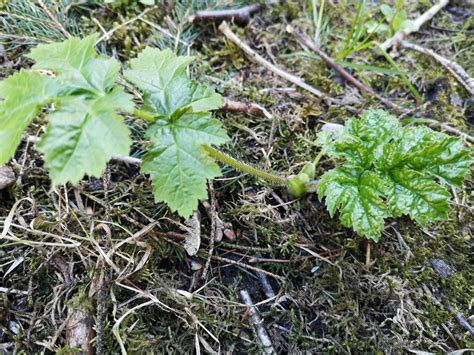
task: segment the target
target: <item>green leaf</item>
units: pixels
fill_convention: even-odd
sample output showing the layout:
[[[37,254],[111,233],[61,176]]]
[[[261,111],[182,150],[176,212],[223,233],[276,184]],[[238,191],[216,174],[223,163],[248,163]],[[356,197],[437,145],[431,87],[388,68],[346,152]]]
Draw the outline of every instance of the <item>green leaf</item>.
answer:
[[[351,163],[363,167],[369,166],[384,154],[384,146],[400,133],[401,126],[397,120],[392,116],[381,110],[369,111],[362,116],[360,120],[352,119],[347,122],[344,128],[335,141],[335,148],[336,154],[347,159]]]
[[[128,154],[131,143],[128,129],[118,113],[133,111],[132,97],[115,84],[121,67],[115,59],[99,55],[95,51],[94,46],[98,35],[92,35],[83,39],[71,38],[63,42],[41,45],[32,50],[29,57],[35,61],[34,69],[49,70],[54,73],[55,79],[49,79],[61,88],[61,94],[55,98],[56,109],[48,115],[49,122],[46,133],[41,139],[38,148],[45,156],[45,165],[49,170],[53,184],[62,184],[68,182],[76,183],[85,175],[100,176],[112,155]]]
[[[219,166],[201,149],[201,145],[221,145],[229,139],[220,122],[212,118],[208,111],[219,108],[222,104],[222,98],[212,90],[188,78],[186,68],[195,59],[191,57],[176,56],[172,51],[147,48],[130,62],[130,69],[125,72],[125,77],[143,91],[144,111],[153,115],[155,120],[149,127],[147,134],[150,139],[150,145],[141,165],[142,172],[150,174],[153,182],[153,189],[156,202],[165,202],[173,212],[177,211],[182,217],[189,217],[198,205],[198,200],[207,198],[207,181],[221,174]]]
[[[428,222],[446,219],[449,209],[449,201],[450,195],[448,191],[428,177],[424,176],[416,171],[408,169],[394,169],[391,173],[392,185],[388,192],[388,202],[394,216],[399,216],[404,214],[408,215],[419,223],[425,226]]]
[[[148,153],[143,157],[142,171],[151,175],[153,182],[153,190],[157,202],[166,202],[172,211],[176,211],[185,218],[189,217],[197,207],[199,199],[207,199],[207,188],[206,181],[220,175],[221,173],[219,166],[200,149],[201,144],[222,144],[229,140],[226,133],[219,121],[211,118],[209,114],[203,113],[186,113],[174,121],[159,120],[150,126],[147,133],[151,141],[151,146]]]
[[[124,123],[122,118],[115,113],[119,110],[129,107],[132,99],[118,88],[101,97],[89,98],[82,96],[73,96],[61,99],[61,109],[49,115],[49,123],[46,134],[42,137],[37,149],[45,155],[45,164],[49,171],[53,184],[58,185],[68,182],[77,183],[85,174],[100,177],[111,155],[128,155],[131,142],[128,128]]]
[[[317,138],[315,142],[315,144],[319,146],[323,152],[325,154],[329,156],[338,156],[338,155],[335,151],[335,144],[333,139],[333,135],[328,131],[322,131],[318,133]]]
[[[385,112],[379,110],[369,112],[363,115],[360,120],[349,120],[342,131],[333,142],[329,141],[330,136],[322,135],[317,140],[329,155],[345,159],[344,165],[323,175],[318,186],[318,193],[321,199],[325,196],[328,209],[332,216],[339,209],[342,223],[346,226],[351,226],[359,233],[375,240],[383,225],[383,218],[393,216],[408,215],[423,226],[430,222],[446,219],[449,209],[449,201],[450,195],[446,188],[437,182],[455,187],[460,187],[470,170],[473,160],[468,150],[464,148],[461,139],[436,132],[427,127],[402,127],[396,119]],[[363,197],[368,194],[370,198]]]
[[[120,69],[120,63],[114,59],[103,56],[99,56],[95,51],[94,46],[98,36],[95,34],[82,39],[73,37],[63,42],[41,45],[31,50],[31,53],[27,56],[36,62],[32,69],[52,70],[65,87],[68,87],[71,92],[78,91],[81,93],[85,91],[94,94],[100,94],[106,92],[114,85]]]
[[[380,7],[381,12],[382,12],[387,19],[387,20],[391,20],[394,14],[394,12],[393,10],[390,6],[386,4],[382,4]]]
[[[412,147],[408,152],[408,157],[406,164],[415,169],[436,177],[443,183],[458,187],[462,186],[464,180],[470,170],[473,161],[468,150],[464,149],[463,143],[461,138],[451,137],[441,133],[434,132],[427,128],[416,129],[423,134],[423,143]],[[407,137],[409,134],[410,129],[406,129]]]
[[[404,20],[401,25],[401,28],[407,31],[415,31],[417,27],[416,26],[415,22],[412,20]]]
[[[19,72],[9,77],[0,83],[0,97],[5,98],[0,104],[0,166],[6,163],[13,155],[21,139],[23,132],[35,117],[42,107],[53,100],[55,96],[59,94],[60,90],[55,81],[48,77],[22,70],[21,69]]]
[[[319,182],[317,188],[318,195],[321,200],[325,197],[327,207],[331,217],[335,215],[336,210],[340,210],[340,218],[343,225],[348,227],[352,227],[357,233],[366,237],[377,241],[384,226],[384,218],[388,216],[387,209],[382,198],[383,193],[386,187],[383,181],[373,172],[365,172],[361,170],[344,168],[337,168],[323,174]]]
[[[186,68],[194,59],[194,57],[178,56],[169,49],[161,50],[154,48],[148,48],[139,54],[137,58],[130,61],[130,69],[124,72],[125,77],[131,82],[144,91],[144,100],[145,104],[143,107],[146,111],[153,112],[157,115],[172,115],[175,111],[189,108],[194,112],[203,112],[219,108],[222,104],[222,100],[220,96],[210,89],[193,81],[189,80],[186,74]]]

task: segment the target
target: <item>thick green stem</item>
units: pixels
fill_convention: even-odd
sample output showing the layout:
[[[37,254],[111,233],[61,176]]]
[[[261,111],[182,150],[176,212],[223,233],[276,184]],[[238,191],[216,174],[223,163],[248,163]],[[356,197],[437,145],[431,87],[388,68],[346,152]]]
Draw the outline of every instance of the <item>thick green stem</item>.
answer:
[[[287,185],[288,179],[284,177],[273,174],[256,168],[246,164],[233,158],[222,152],[214,148],[207,145],[202,145],[201,148],[209,155],[215,159],[219,161],[236,169],[254,176],[275,184],[282,185]]]
[[[146,121],[147,122],[154,122],[156,119],[156,117],[152,114],[148,112],[138,109],[134,109],[132,113],[134,115]]]
[[[318,154],[316,158],[315,158],[313,162],[315,169],[319,163],[320,160],[323,155],[324,155],[323,150],[321,150]]]

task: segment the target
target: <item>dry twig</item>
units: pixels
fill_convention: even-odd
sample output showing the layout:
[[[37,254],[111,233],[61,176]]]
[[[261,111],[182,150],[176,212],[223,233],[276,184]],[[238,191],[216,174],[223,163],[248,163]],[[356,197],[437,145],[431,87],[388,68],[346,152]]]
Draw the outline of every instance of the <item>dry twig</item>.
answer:
[[[58,28],[67,38],[71,37],[71,35],[64,27],[48,8],[44,3],[42,0],[38,0],[38,3],[40,6],[52,21],[56,24]]]
[[[226,37],[240,48],[253,60],[258,63],[262,65],[277,75],[310,92],[319,98],[323,99],[328,105],[335,103],[339,103],[339,100],[331,97],[312,86],[306,83],[303,79],[299,77],[289,73],[276,66],[265,59],[257,53],[245,43],[233,32],[224,20],[219,27],[219,29]]]
[[[96,41],[96,45],[104,40],[106,40],[110,39],[111,35],[118,30],[130,24],[139,20],[143,20],[143,16],[147,13],[157,8],[157,6],[153,6],[153,7],[148,8],[136,16],[126,21],[110,30],[103,35]]]
[[[286,28],[287,32],[293,35],[297,39],[300,44],[314,52],[320,57],[321,57],[328,66],[332,68],[344,78],[348,82],[358,89],[361,93],[365,92],[375,97],[387,107],[390,108],[394,108],[400,111],[405,111],[387,99],[376,93],[373,89],[366,86],[333,60],[330,56],[323,51],[312,41],[306,36],[294,28],[290,24]]]
[[[271,339],[270,339],[266,330],[262,324],[263,322],[258,313],[249,293],[245,288],[240,291],[240,296],[242,300],[248,308],[251,316],[251,320],[255,328],[256,333],[259,340],[264,349],[264,354],[274,354],[275,351],[272,345]]]
[[[231,259],[220,257],[221,256],[212,255],[211,258],[219,261],[231,264],[240,266],[247,269],[251,270],[255,272],[261,272],[267,275],[284,282],[285,278],[265,270],[245,264]]]
[[[224,21],[233,21],[237,24],[243,26],[249,23],[252,15],[260,11],[267,6],[264,2],[250,5],[237,9],[213,10],[209,10],[197,11],[194,15],[189,16],[188,21],[192,23],[207,21],[219,22]]]
[[[444,57],[427,48],[421,46],[407,41],[401,41],[401,47],[404,48],[413,50],[426,55],[432,58],[448,70],[465,88],[471,96],[474,96],[474,79],[469,76],[469,75],[459,64]]]
[[[245,113],[256,115],[262,115],[269,119],[273,119],[273,115],[269,112],[263,107],[257,104],[253,103],[235,101],[227,99],[224,99],[224,103],[219,110],[234,112]]]
[[[198,11],[193,15],[189,16],[188,21],[191,23],[207,21],[219,22],[226,21],[232,21],[237,24],[243,26],[249,23],[253,15],[258,12],[262,10],[266,7],[274,5],[282,1],[280,0],[268,0],[270,1],[254,4],[253,4],[236,9],[210,10],[206,10]]]

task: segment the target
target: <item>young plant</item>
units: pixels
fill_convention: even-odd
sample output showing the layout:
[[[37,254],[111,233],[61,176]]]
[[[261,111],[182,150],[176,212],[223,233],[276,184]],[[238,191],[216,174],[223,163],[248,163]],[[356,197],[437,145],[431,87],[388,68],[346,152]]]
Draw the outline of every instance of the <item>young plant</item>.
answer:
[[[332,217],[338,209],[343,225],[352,227],[359,234],[375,240],[379,239],[385,218],[405,214],[423,224],[447,217],[449,194],[445,186],[461,186],[473,160],[460,140],[431,130],[426,127],[402,127],[398,121],[383,111],[371,111],[358,120],[351,118],[334,141],[328,133],[322,133],[317,140],[323,149],[314,161],[309,163],[294,177],[283,177],[245,164],[212,147],[222,145],[229,139],[223,125],[209,113],[222,105],[222,98],[209,88],[189,79],[185,69],[195,58],[177,56],[170,50],[147,48],[130,62],[123,76],[142,92],[142,103],[138,109],[131,98],[117,82],[121,66],[116,60],[96,53],[93,46],[98,36],[93,35],[82,40],[71,38],[64,42],[37,46],[28,56],[36,62],[31,71],[21,70],[0,83],[0,166],[13,156],[27,126],[38,116],[46,115],[48,122],[47,128],[38,145],[54,185],[79,182],[85,175],[100,176],[112,155],[128,155],[132,143],[129,130],[120,114],[131,113],[149,123],[146,133],[149,143],[141,167],[142,172],[151,175],[155,200],[166,203],[173,212],[187,219],[197,207],[199,200],[207,198],[206,181],[222,174],[216,160],[274,184],[286,186],[291,194],[297,197],[316,188],[320,199],[324,199]],[[325,173],[319,180],[315,180],[316,165],[323,154],[346,160],[343,165]]]
[[[392,37],[397,31],[404,29],[410,30],[409,29],[413,28],[414,24],[412,20],[407,19],[408,16],[406,11],[402,9],[403,4],[404,0],[397,0],[395,8],[393,8],[386,4],[381,4],[380,9],[385,17],[387,24],[379,27],[379,31],[383,33],[388,31]]]
[[[319,133],[318,143],[324,153],[333,158],[343,160],[343,164],[323,174],[317,184],[317,192],[320,199],[325,199],[327,209],[332,217],[338,209],[342,225],[353,228],[358,234],[377,241],[380,237],[386,218],[406,215],[422,225],[434,221],[447,219],[450,195],[446,187],[461,187],[473,161],[468,150],[464,148],[461,139],[443,134],[424,126],[402,126],[399,121],[384,111],[378,110],[365,113],[360,120],[350,119],[334,140],[329,132]]]
[[[112,155],[128,155],[131,145],[130,132],[119,113],[134,113],[149,123],[147,134],[150,142],[141,167],[142,171],[151,175],[156,202],[166,202],[171,210],[188,218],[197,207],[198,200],[207,198],[206,181],[220,175],[220,167],[200,148],[202,144],[219,145],[227,141],[228,137],[220,122],[213,118],[209,111],[220,107],[222,103],[221,97],[208,88],[188,79],[185,68],[193,61],[194,57],[178,57],[170,50],[146,49],[135,59],[130,62],[130,68],[125,73],[125,77],[143,91],[143,111],[135,110],[131,95],[127,94],[116,82],[120,72],[120,63],[114,59],[97,54],[93,48],[98,36],[93,35],[81,40],[74,37],[61,43],[41,45],[31,51],[29,57],[36,62],[30,71],[22,70],[0,83],[0,97],[5,99],[0,104],[0,165],[6,163],[13,155],[24,131],[42,109],[46,109],[48,126],[37,147],[44,155],[44,160],[54,185],[79,182],[85,175],[100,176]]]
[[[409,26],[413,23],[406,19],[406,12],[401,9],[404,1],[397,1],[395,11],[387,5],[381,5],[382,11],[390,17],[388,25],[368,19],[367,11],[366,0],[359,0],[357,10],[348,35],[342,43],[342,47],[336,57],[337,62],[344,67],[360,69],[377,72],[382,72],[387,74],[399,76],[412,93],[416,100],[422,102],[422,97],[409,80],[407,74],[399,68],[392,58],[385,51],[378,42],[373,39],[375,33],[386,33],[391,28],[397,27],[397,31],[402,26]],[[349,56],[363,50],[372,47],[377,48],[382,54],[392,67],[391,69],[370,65],[363,65],[351,63],[344,60]],[[401,21],[402,17],[405,20]]]

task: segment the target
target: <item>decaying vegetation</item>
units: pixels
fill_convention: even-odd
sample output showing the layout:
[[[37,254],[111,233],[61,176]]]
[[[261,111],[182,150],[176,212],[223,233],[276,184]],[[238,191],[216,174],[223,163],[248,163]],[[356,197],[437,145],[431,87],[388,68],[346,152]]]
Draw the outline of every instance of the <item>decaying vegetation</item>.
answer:
[[[472,180],[466,180],[463,189],[453,190],[449,220],[422,228],[406,218],[389,220],[378,243],[369,242],[332,219],[314,193],[295,200],[281,188],[269,186],[252,177],[223,166],[224,176],[209,183],[209,201],[203,201],[191,219],[185,222],[154,201],[148,176],[140,175],[138,166],[146,147],[145,124],[130,115],[126,120],[135,143],[131,156],[111,160],[101,178],[86,178],[78,184],[53,188],[35,144],[45,122],[41,115],[33,124],[11,162],[0,170],[0,353],[163,353],[273,352],[396,353],[473,351],[474,273],[472,266]],[[98,32],[96,49],[125,62],[149,45],[198,56],[189,73],[217,91],[227,100],[216,114],[233,138],[224,149],[242,160],[266,169],[296,174],[317,155],[316,137],[325,123],[341,123],[371,108],[386,108],[400,119],[424,123],[437,130],[463,138],[469,147],[473,139],[473,6],[471,1],[383,1],[392,11],[381,11],[378,3],[359,1],[274,1],[258,4],[243,0],[109,1],[4,1],[0,11],[1,79],[21,68],[32,67],[25,54],[35,45]],[[322,158],[317,175],[335,166],[333,160]],[[395,19],[404,19],[403,10],[415,24],[396,25]]]

